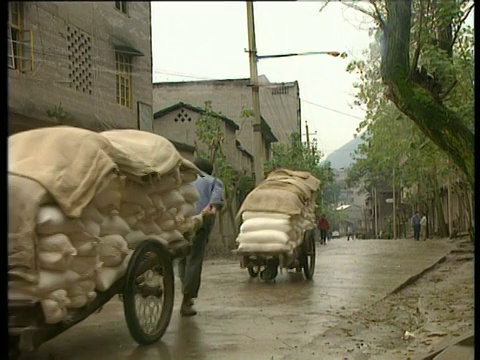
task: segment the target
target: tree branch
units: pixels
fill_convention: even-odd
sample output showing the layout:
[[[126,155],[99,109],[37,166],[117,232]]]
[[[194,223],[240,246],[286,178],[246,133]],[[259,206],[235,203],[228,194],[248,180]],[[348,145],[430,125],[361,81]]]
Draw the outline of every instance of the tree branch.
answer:
[[[440,96],[440,100],[443,101],[449,94],[454,88],[458,83],[458,80],[454,80],[450,87],[447,89],[445,93]]]
[[[421,50],[421,35],[423,22],[424,10],[423,4],[421,1],[420,3],[419,25],[418,28],[419,28],[417,36],[417,46],[414,53],[413,58],[412,64],[410,70],[410,74],[414,74],[412,73],[417,69],[418,63],[419,58]]]
[[[463,24],[466,20],[473,9],[474,8],[474,4],[472,4],[467,10],[464,15],[461,19],[454,32],[450,46],[450,49],[453,49],[454,44],[458,36],[460,30]]]
[[[376,14],[370,12],[364,9],[363,8],[352,3],[347,3],[340,0],[341,3],[347,7],[358,11],[363,13],[377,21],[380,22],[376,15]]]
[[[370,4],[372,4],[374,8],[377,18],[378,21],[381,29],[384,30],[385,28],[385,22],[380,13],[379,8],[378,8],[376,3],[375,0],[370,0]]]

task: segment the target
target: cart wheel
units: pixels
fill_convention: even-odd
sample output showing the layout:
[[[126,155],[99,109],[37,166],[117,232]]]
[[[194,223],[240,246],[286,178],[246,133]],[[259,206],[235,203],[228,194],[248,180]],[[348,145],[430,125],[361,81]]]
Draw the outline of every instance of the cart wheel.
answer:
[[[250,266],[246,269],[248,269],[248,274],[249,272],[250,277],[255,278],[258,276],[259,272],[259,267],[257,266]]]
[[[302,265],[305,276],[307,280],[312,280],[315,269],[316,252],[315,249],[315,238],[312,230],[305,232],[304,240],[302,246]]]
[[[273,280],[278,274],[278,270],[277,266],[270,265],[266,265],[268,266],[262,271],[260,271],[260,278],[265,281]]]
[[[123,299],[125,318],[130,334],[136,342],[142,345],[149,345],[159,340],[165,332],[169,324],[172,314],[174,302],[174,277],[172,260],[161,244],[154,240],[147,240],[137,246],[130,260],[125,276]]]

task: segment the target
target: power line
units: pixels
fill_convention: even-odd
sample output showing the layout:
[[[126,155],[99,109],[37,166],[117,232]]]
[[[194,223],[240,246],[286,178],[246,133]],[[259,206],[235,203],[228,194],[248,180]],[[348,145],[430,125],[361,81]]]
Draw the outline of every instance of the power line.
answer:
[[[364,120],[364,118],[350,114],[343,112],[339,110],[333,109],[319,104],[311,101],[300,98],[300,100],[307,103],[324,109],[330,111],[337,113],[353,118],[360,120]]]

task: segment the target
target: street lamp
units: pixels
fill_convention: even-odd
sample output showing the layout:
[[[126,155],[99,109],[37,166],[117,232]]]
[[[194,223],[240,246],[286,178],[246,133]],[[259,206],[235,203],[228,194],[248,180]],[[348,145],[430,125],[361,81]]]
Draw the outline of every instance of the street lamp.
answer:
[[[259,89],[257,63],[259,59],[274,58],[323,54],[335,57],[339,57],[344,58],[348,56],[345,52],[341,53],[337,51],[321,51],[283,54],[267,55],[257,55],[255,35],[255,29],[254,16],[253,1],[246,1],[247,13],[248,39],[249,44],[249,48],[247,52],[249,53],[250,73],[250,80],[252,91],[252,103],[254,114],[253,127],[253,151],[256,185],[258,185],[263,179],[263,139],[261,131],[261,117],[260,110]]]
[[[288,57],[295,56],[314,55],[322,54],[329,55],[335,57],[347,58],[347,54],[345,52],[341,53],[337,51],[317,51],[315,52],[311,52],[293,53],[285,54],[265,55],[257,55],[256,58],[259,59],[275,58]]]

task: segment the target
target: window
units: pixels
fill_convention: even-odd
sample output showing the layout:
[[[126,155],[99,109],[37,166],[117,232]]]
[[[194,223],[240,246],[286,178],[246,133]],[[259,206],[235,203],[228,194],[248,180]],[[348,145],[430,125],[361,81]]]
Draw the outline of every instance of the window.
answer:
[[[289,91],[289,88],[284,86],[282,87],[277,87],[272,89],[272,95],[288,95]]]
[[[132,90],[131,86],[132,78],[132,56],[125,53],[120,52],[116,52],[116,97],[117,103],[128,108],[131,108],[131,94]]]
[[[22,2],[8,2],[8,25],[7,29],[8,33],[7,35],[8,41],[8,67],[16,70],[23,71],[33,67],[33,50],[32,46],[33,42],[31,30],[23,30],[24,18],[24,10]],[[30,54],[28,54],[28,46],[30,49]]]
[[[122,12],[126,14],[127,14],[127,1],[115,1],[115,7]]]

